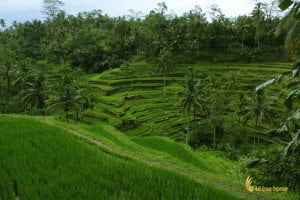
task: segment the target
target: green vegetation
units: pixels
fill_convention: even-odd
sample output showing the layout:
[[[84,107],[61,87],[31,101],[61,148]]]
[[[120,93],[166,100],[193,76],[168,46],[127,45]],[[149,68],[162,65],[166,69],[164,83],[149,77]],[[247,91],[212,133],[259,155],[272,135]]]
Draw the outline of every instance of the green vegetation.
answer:
[[[153,199],[161,198],[168,199],[184,199],[182,198],[195,199],[201,197],[201,199],[239,199],[213,187],[201,184],[176,173],[160,169],[147,166],[141,163],[101,152],[96,147],[77,140],[60,128],[44,124],[33,119],[14,116],[1,116],[0,122],[1,128],[1,164],[0,171],[1,177],[0,186],[1,190],[0,195],[1,199],[10,199],[14,198],[27,199],[39,199],[43,198],[52,199],[95,199],[99,198],[104,199],[138,199],[142,198]]]
[[[42,11],[48,19],[14,23],[9,27],[5,27],[5,20],[0,19],[0,128],[0,199],[257,199],[299,199],[300,181],[300,109],[300,81],[299,40],[300,2],[292,0],[279,0],[279,8],[287,11],[285,17],[277,17],[275,8],[276,2],[268,3],[257,1],[251,14],[228,19],[216,5],[211,5],[208,16],[198,7],[180,16],[167,14],[168,8],[164,2],[144,17],[140,17],[132,11],[132,16],[114,18],[97,11],[69,15],[63,10],[64,2],[57,0],[44,0]],[[250,175],[253,179],[253,185],[270,187],[275,186],[289,186],[289,192],[248,192],[245,188],[245,180]]]
[[[153,137],[146,137],[144,138],[140,137],[136,137],[131,139],[133,140],[133,141],[143,146],[145,146],[152,149],[164,152],[183,161],[184,162],[189,163],[196,166],[197,167],[207,170],[200,160],[197,159],[197,157],[193,156],[190,151],[187,150],[186,147],[179,145],[173,141],[169,141],[167,142],[165,138]]]

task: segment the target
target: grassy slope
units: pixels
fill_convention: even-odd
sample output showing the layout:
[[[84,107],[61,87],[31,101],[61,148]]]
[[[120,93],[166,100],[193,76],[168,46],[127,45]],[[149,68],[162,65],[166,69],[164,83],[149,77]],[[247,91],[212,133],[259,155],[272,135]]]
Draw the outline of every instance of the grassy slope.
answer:
[[[13,116],[0,116],[1,163],[0,178],[1,195],[5,200],[15,190],[19,193],[22,199],[39,199],[43,197],[66,199],[72,198],[109,199],[107,198],[142,199],[235,199],[234,195],[247,199],[295,199],[292,194],[271,194],[247,193],[244,188],[244,177],[238,179],[234,170],[235,164],[223,158],[219,158],[208,152],[193,152],[184,145],[178,144],[169,139],[157,138],[149,139],[157,142],[142,141],[143,138],[133,138],[132,140],[120,132],[105,124],[89,125],[66,124],[50,118],[37,118]]]
[[[97,149],[95,145],[90,145],[83,141],[78,140],[70,135],[63,129],[28,118],[2,115],[0,118],[0,127],[1,131],[0,138],[1,145],[0,146],[0,199],[12,199],[15,194],[22,199],[237,199],[234,196],[210,186],[199,183],[182,175],[163,169],[151,167],[141,163],[124,157],[102,152]]]

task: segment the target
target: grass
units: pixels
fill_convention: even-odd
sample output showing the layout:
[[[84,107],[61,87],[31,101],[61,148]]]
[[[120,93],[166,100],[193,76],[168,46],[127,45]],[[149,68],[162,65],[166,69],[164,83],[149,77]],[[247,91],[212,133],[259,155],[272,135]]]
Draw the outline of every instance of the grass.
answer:
[[[0,164],[0,195],[1,199],[12,199],[14,195],[22,199],[136,199],[240,199],[232,195],[208,185],[201,184],[182,175],[167,170],[151,167],[135,161],[118,158],[100,151],[94,146],[90,145],[71,136],[62,129],[27,118],[12,116],[6,116],[0,115],[0,126],[1,130],[0,139],[1,143],[0,148],[1,155]]]
[[[179,144],[169,139],[159,138],[146,142],[147,138],[130,138],[121,132],[106,124],[98,123],[94,125],[69,124],[50,118],[44,118],[0,115],[0,153],[0,176],[0,199],[10,199],[15,192],[23,199],[127,199],[256,199],[296,199],[296,195],[289,193],[268,194],[248,193],[244,188],[245,175],[240,175],[236,170],[237,164],[227,159],[217,156],[215,152],[193,152],[183,144]]]
[[[207,170],[207,167],[196,157],[191,153],[191,150],[189,150],[184,146],[177,143],[169,139],[160,137],[135,137],[131,139],[138,144],[146,147],[152,149],[167,153],[168,154],[183,161],[184,162],[189,163],[199,168]]]

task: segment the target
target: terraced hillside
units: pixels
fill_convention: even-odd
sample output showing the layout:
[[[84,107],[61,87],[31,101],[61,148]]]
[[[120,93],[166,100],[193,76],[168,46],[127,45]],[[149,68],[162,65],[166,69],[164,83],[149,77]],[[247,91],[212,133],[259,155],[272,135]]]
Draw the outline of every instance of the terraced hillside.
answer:
[[[188,65],[177,65],[172,68],[171,73],[164,78],[162,74],[156,73],[156,65],[143,63],[130,64],[128,68],[113,69],[100,74],[92,75],[87,77],[88,81],[86,84],[91,87],[100,100],[95,109],[87,114],[91,117],[107,121],[112,125],[120,129],[124,129],[126,133],[132,136],[143,135],[153,135],[168,136],[174,139],[181,139],[186,131],[186,114],[179,108],[178,103],[180,98],[178,94],[183,91],[183,86],[186,80],[187,67],[189,66],[193,68],[196,79],[199,80],[208,79],[207,76],[212,76],[221,80],[221,84],[230,84],[230,79],[234,79],[236,86],[228,91],[234,93],[241,90],[251,93],[257,85],[266,81],[274,76],[290,69],[290,64],[282,63],[271,64],[227,65],[216,64]],[[237,121],[237,118],[231,119]]]
[[[237,172],[235,163],[226,159],[218,157],[209,152],[193,152],[187,146],[179,144],[169,139],[158,137],[142,137],[130,138],[107,124],[84,125],[74,124],[67,124],[49,117],[31,117],[11,115],[0,115],[0,199],[7,199],[205,199],[289,199],[297,199],[292,193],[248,193],[244,188],[245,176],[239,177]]]

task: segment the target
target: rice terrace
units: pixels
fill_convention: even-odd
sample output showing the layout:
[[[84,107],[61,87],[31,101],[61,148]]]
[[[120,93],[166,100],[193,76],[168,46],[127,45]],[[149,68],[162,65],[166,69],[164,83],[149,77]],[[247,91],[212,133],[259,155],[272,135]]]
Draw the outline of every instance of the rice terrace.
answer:
[[[6,0],[0,1],[0,200],[79,199],[119,199],[138,200],[142,199],[215,200],[300,200],[300,194],[300,24],[300,2],[296,0],[231,0],[206,2],[188,0],[184,3],[170,0],[164,2],[112,1],[105,0],[100,3],[95,1],[21,0],[17,6]]]

